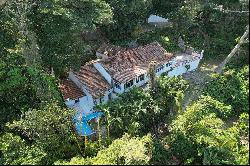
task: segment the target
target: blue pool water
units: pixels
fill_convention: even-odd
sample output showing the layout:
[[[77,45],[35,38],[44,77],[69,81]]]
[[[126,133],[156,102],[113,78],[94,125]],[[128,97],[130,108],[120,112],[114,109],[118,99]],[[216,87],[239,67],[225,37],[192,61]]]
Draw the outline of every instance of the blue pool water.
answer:
[[[84,122],[85,121],[89,121],[96,118],[100,117],[104,114],[101,112],[97,112],[84,116],[83,117]]]
[[[79,117],[80,117],[82,113],[78,112],[77,112],[75,116],[73,117],[73,121],[75,125],[77,133],[82,136],[89,136],[93,134],[94,134],[94,133],[91,128],[88,124],[87,122],[91,120],[102,116],[104,114],[101,112],[97,112],[87,115],[82,115],[82,119],[81,122]]]
[[[80,122],[82,123],[75,123],[76,130],[79,135],[84,136],[89,136],[93,134],[93,133],[89,125],[85,122]]]

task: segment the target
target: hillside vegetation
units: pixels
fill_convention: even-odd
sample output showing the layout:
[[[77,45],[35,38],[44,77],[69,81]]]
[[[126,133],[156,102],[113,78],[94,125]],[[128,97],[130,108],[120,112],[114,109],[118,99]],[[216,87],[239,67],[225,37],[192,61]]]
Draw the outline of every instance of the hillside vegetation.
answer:
[[[19,165],[23,164],[40,165],[147,165],[193,165],[215,165],[220,164],[249,165],[249,43],[248,35],[242,44],[240,39],[249,26],[249,0],[208,0],[204,1],[194,0],[86,0],[0,0],[0,165]],[[178,43],[179,36],[188,44],[196,49],[205,51],[201,66],[198,70],[183,76],[171,78],[164,76],[157,78],[155,87],[149,86],[148,90],[134,88],[127,93],[120,95],[118,99],[111,101],[96,108],[103,111],[105,115],[100,122],[104,134],[95,139],[89,139],[79,138],[73,128],[72,116],[76,112],[67,108],[63,101],[62,95],[58,87],[59,80],[66,77],[70,69],[77,70],[88,61],[96,59],[95,52],[98,47],[105,42],[125,47],[129,47],[133,43],[142,45],[157,41],[168,51],[173,53],[179,50]],[[171,22],[170,26],[145,30],[147,26],[147,18],[152,14],[167,18]],[[220,73],[216,72],[215,68],[224,61],[239,42],[241,44],[234,55]],[[98,36],[93,38],[87,37],[90,32]]]

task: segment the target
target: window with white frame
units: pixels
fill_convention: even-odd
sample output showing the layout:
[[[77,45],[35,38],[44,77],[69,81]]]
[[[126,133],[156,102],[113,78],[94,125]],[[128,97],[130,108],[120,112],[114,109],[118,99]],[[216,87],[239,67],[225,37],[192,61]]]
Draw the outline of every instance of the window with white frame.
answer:
[[[75,100],[75,103],[79,103],[80,102],[79,98]]]
[[[164,69],[164,65],[162,65],[157,69],[156,73],[157,71],[157,73]]]
[[[173,64],[170,62],[166,64],[166,67],[169,67]]]
[[[139,83],[140,82],[140,78],[138,76],[136,79],[136,83]]]
[[[115,86],[116,88],[121,90],[121,86],[119,82],[115,82]]]
[[[127,82],[124,86],[125,89],[129,88],[134,85],[134,83],[132,79],[131,81]]]
[[[144,74],[140,75],[140,76],[136,78],[136,83],[140,83],[138,82],[145,80],[145,75]]]
[[[146,80],[145,79],[144,74],[143,74],[139,76],[139,80],[142,81]]]

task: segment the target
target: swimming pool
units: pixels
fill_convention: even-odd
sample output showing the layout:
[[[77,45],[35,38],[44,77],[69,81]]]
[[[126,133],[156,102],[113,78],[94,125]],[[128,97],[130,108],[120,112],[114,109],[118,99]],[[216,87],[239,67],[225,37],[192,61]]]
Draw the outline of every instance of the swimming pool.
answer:
[[[101,117],[104,114],[101,112],[95,112],[91,114],[87,115],[83,115],[83,113],[79,112],[77,112],[75,116],[73,118],[73,122],[74,122],[77,133],[81,136],[89,136],[95,133],[96,132],[93,132],[91,128],[87,122],[88,122],[93,119]]]

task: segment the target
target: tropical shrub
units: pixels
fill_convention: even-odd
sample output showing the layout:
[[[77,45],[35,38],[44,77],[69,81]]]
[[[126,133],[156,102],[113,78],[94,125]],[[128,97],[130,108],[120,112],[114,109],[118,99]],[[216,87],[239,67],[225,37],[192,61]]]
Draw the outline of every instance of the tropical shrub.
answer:
[[[106,34],[107,37],[113,41],[121,41],[126,40],[133,37],[134,32],[138,29],[138,26],[144,23],[145,23],[146,19],[150,14],[150,13],[152,6],[152,0],[132,0],[128,1],[120,0],[107,0],[107,3],[112,7],[113,15],[113,22],[107,26],[103,26],[103,30]]]
[[[160,108],[164,109],[165,111],[169,111],[174,108],[172,107],[178,106],[179,106],[179,108],[182,103],[182,99],[183,101],[185,91],[188,89],[189,85],[187,81],[185,80],[180,76],[176,77],[171,77],[163,76],[158,79],[158,82],[159,84],[155,99],[156,99],[157,103],[159,103]],[[179,110],[181,109],[180,107]]]
[[[166,138],[170,145],[170,149],[173,155],[179,158],[183,163],[188,164],[200,164],[202,163],[206,165],[209,164],[247,164],[248,162],[246,159],[248,158],[246,146],[239,142],[240,138],[240,132],[239,127],[235,126],[227,129],[224,128],[224,122],[216,116],[216,114],[221,115],[224,111],[222,110],[228,110],[227,106],[220,105],[222,104],[216,101],[215,104],[208,103],[212,101],[209,96],[210,100],[206,103],[202,103],[206,100],[202,99],[187,108],[186,112],[178,116],[173,122],[170,127],[170,136]],[[202,104],[207,105],[209,106],[202,106]]]
[[[139,135],[141,136],[147,134],[148,132],[157,133],[157,130],[160,124],[165,122],[170,112],[176,111],[176,105],[180,105],[185,91],[188,87],[188,83],[180,77],[169,78],[167,77],[162,77],[158,79],[157,93],[155,95],[151,95],[150,92],[137,87],[134,88],[128,92],[119,96],[116,100],[110,101],[108,104],[100,106],[98,109],[105,111],[105,116],[108,117],[111,127],[110,134],[116,138],[121,136],[125,131],[132,135]]]
[[[2,128],[6,122],[10,122],[16,120],[20,118],[22,111],[26,111],[30,108],[38,108],[44,106],[47,102],[58,101],[61,105],[62,101],[62,98],[57,86],[57,83],[55,78],[47,74],[43,71],[37,68],[33,67],[28,67],[25,63],[25,61],[22,55],[18,53],[8,53],[0,58],[0,103],[1,107],[0,114],[0,128]]]
[[[40,148],[36,146],[29,146],[23,139],[18,136],[14,136],[14,135],[10,133],[6,133],[0,137],[0,150],[2,154],[0,160],[0,164],[7,165],[38,165],[43,164],[43,161],[46,156],[46,152],[44,151]]]
[[[152,139],[150,135],[145,136],[141,138],[137,137],[132,137],[127,134],[125,134],[122,138],[114,140],[111,145],[107,148],[103,149],[99,151],[96,157],[90,158],[82,158],[78,157],[72,158],[70,162],[67,162],[59,161],[54,164],[73,165],[126,165],[142,165],[149,164],[149,162],[152,156]]]
[[[150,161],[150,164],[155,165],[172,165],[171,160],[172,155],[170,151],[166,149],[166,148],[163,143],[163,141],[159,142],[161,141],[154,140],[153,144],[152,157]]]
[[[38,110],[36,109],[30,110],[24,113],[19,121],[15,121],[12,123],[8,123],[7,126],[14,131],[21,134],[23,137],[27,138],[27,140],[31,141],[37,146],[47,153],[48,157],[47,156],[45,163],[50,164],[57,160],[61,158],[69,158],[78,154],[78,148],[75,141],[74,134],[72,131],[72,118],[74,111],[62,108],[56,104],[50,104],[42,109]]]
[[[236,125],[239,129],[240,131],[240,135],[244,137],[249,137],[249,114],[247,113],[242,113],[240,116],[238,121]]]
[[[227,105],[231,105],[233,109],[233,115],[240,115],[240,113],[249,111],[249,77],[248,79],[249,73],[249,68],[250,67],[246,66],[237,72],[235,70],[231,69],[225,71],[223,75],[216,74],[212,74],[211,76],[211,80],[207,83],[204,90],[204,95],[208,95],[221,102]]]
[[[201,96],[192,106],[193,108],[191,109],[196,109],[198,111],[202,112],[204,114],[215,113],[217,117],[222,118],[220,119],[226,120],[232,113],[232,107],[230,106],[225,105],[225,104],[218,101],[209,96]]]
[[[102,105],[100,109],[102,110],[106,110],[105,113],[105,117],[109,117],[110,125],[110,134],[116,138],[122,136],[124,132],[130,132],[130,134],[141,135],[145,135],[143,134],[147,133],[152,130],[152,118],[154,117],[150,116],[159,112],[159,108],[153,100],[148,92],[146,92],[139,88],[134,88],[128,92],[124,94],[120,95],[120,97],[115,100],[112,101],[105,105]]]
[[[154,31],[150,32],[143,33],[138,36],[136,40],[141,45],[145,45],[149,43],[155,42],[156,41],[160,43],[162,47],[166,49],[169,52],[175,52],[179,50],[181,50],[180,49],[177,44],[178,44],[178,35],[176,35],[176,32],[172,29],[168,27],[163,29],[158,29]]]

